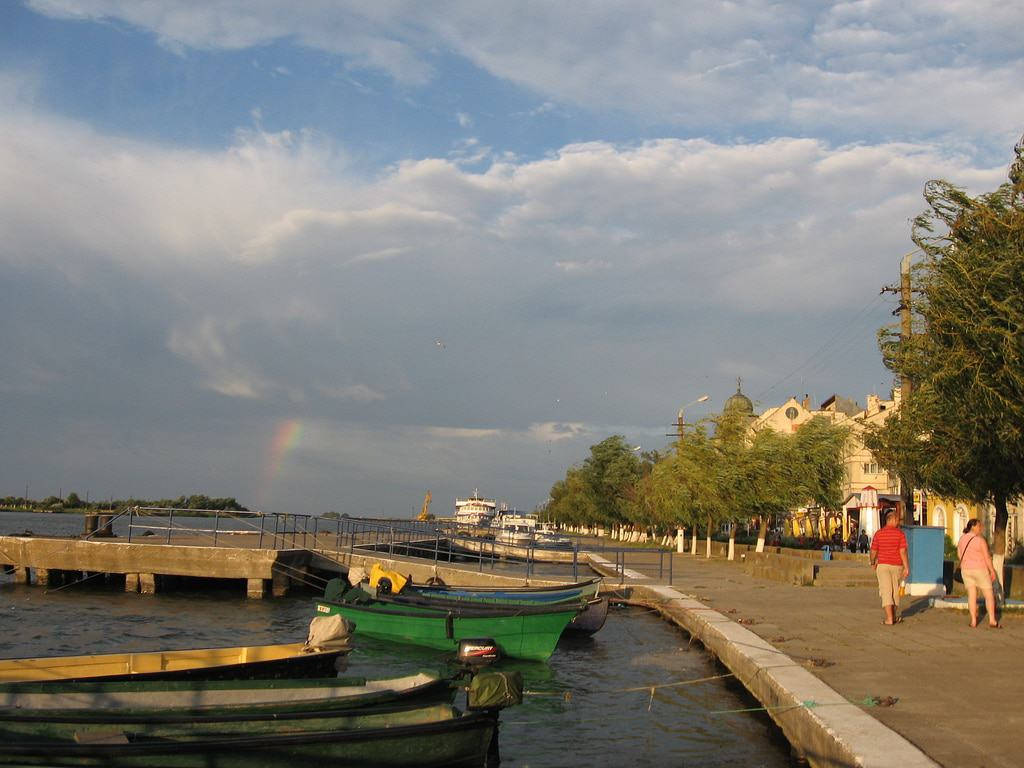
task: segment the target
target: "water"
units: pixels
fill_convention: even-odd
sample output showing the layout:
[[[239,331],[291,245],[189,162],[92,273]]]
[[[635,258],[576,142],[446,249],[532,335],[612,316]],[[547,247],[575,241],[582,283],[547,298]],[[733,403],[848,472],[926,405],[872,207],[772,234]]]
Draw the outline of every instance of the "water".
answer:
[[[687,637],[646,608],[613,608],[605,628],[591,639],[564,638],[548,663],[504,662],[504,666],[521,670],[529,693],[523,705],[503,712],[500,741],[503,766],[520,768],[550,766],[755,766],[778,768],[791,765],[788,745],[764,715],[712,713],[756,706],[756,702],[737,684],[721,680],[657,690],[652,701],[649,686],[707,677],[725,672],[705,651],[687,645]],[[308,597],[248,601],[235,590],[167,593],[153,596],[126,594],[97,580],[50,593],[40,587],[16,585],[7,577],[0,577],[0,657],[160,649],[296,641],[304,638],[313,609]],[[348,662],[348,675],[387,676],[444,666],[446,654],[430,650],[358,638]],[[18,530],[13,526],[0,514],[0,531]]]

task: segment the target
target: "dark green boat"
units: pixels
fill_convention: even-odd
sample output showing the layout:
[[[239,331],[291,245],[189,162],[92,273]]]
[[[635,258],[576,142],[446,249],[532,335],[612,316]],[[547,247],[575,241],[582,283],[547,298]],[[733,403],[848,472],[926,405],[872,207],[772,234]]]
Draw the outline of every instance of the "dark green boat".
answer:
[[[113,726],[147,722],[176,723],[220,722],[269,714],[280,719],[308,713],[339,713],[373,706],[452,703],[456,693],[456,681],[431,674],[421,673],[397,678],[372,680],[356,677],[287,680],[205,681],[138,681],[116,682],[16,683],[0,684],[0,726],[14,722],[66,722],[102,724]]]
[[[318,615],[340,614],[354,623],[356,633],[392,641],[454,651],[463,639],[492,638],[506,657],[542,661],[548,659],[554,650],[560,636],[570,621],[586,607],[584,602],[537,605],[500,606],[465,603],[440,604],[425,600],[421,603],[384,597],[368,598],[364,592],[358,602],[344,602],[350,595],[340,600],[318,600],[316,607]]]
[[[298,717],[245,717],[217,722],[178,724],[156,720],[117,725],[55,720],[0,722],[0,765],[74,766],[104,766],[166,768],[292,768],[296,766],[333,764],[347,768],[486,767],[489,753],[493,754],[498,717],[496,709],[466,714],[446,703],[422,706],[366,709],[340,714],[307,713]]]

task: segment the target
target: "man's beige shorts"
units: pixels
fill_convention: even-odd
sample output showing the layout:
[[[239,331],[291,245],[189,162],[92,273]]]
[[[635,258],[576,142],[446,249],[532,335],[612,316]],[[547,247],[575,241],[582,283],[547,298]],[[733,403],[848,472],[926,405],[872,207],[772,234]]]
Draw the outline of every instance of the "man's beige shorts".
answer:
[[[899,606],[899,585],[903,570],[903,566],[898,566],[883,564],[878,564],[876,568],[876,575],[879,586],[879,593],[881,598],[882,606]]]
[[[993,588],[993,583],[986,569],[962,569],[961,571],[963,582],[965,586],[973,586],[984,591],[991,591]]]

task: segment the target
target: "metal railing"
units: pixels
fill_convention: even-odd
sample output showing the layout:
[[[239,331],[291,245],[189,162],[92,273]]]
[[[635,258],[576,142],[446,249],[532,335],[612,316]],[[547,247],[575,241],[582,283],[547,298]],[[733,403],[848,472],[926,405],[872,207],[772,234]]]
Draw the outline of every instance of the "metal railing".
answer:
[[[128,510],[128,542],[141,540],[140,531],[145,531],[146,543],[166,544],[199,538],[201,544],[210,546],[239,545],[238,539],[226,545],[226,540],[239,536],[254,537],[242,545],[265,549],[304,549],[335,560],[340,553],[367,554],[376,552],[390,556],[406,556],[438,563],[466,562],[475,564],[479,571],[500,569],[511,574],[522,573],[528,577],[537,575],[538,569],[554,564],[536,553],[545,548],[532,545],[516,549],[525,550],[524,556],[510,556],[504,545],[491,539],[461,535],[449,525],[410,520],[385,520],[347,517],[329,518],[301,514],[179,509],[150,507],[135,507]],[[571,562],[560,563],[571,568],[573,579],[577,581],[579,573],[579,548],[573,545]],[[188,525],[181,523],[182,518],[195,517],[199,513],[201,522],[190,520]],[[477,551],[471,549],[465,544],[474,544]]]
[[[171,544],[173,539],[200,538],[203,545],[220,546],[232,539],[231,545],[240,545],[237,536],[253,537],[243,545],[263,549],[304,549],[334,560],[342,553],[367,555],[373,553],[411,557],[434,563],[472,563],[479,571],[500,569],[510,574],[537,575],[538,569],[549,565],[570,568],[573,580],[579,580],[580,551],[592,552],[611,559],[620,584],[625,582],[627,569],[673,583],[673,549],[615,545],[591,539],[583,543],[580,536],[567,535],[571,547],[552,548],[535,544],[511,545],[494,539],[470,534],[465,527],[450,521],[391,520],[346,517],[328,518],[301,514],[135,507],[128,510],[128,542],[141,539],[137,531],[148,531],[147,543]],[[572,553],[571,561],[555,563],[546,554],[553,552]],[[186,517],[193,518],[187,526],[180,521]],[[205,517],[195,519],[197,513]]]

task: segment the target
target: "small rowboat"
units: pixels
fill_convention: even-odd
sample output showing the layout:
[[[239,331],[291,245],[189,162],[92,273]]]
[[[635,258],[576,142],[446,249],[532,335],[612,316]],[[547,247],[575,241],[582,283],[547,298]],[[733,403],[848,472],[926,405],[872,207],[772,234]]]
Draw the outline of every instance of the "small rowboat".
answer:
[[[201,678],[205,680],[336,676],[338,659],[350,650],[345,646],[322,650],[310,650],[301,643],[287,644],[72,656],[0,659],[0,683],[96,680],[139,680],[143,679],[182,680]]]
[[[245,717],[254,719],[268,715],[279,718],[328,713],[373,706],[436,703],[452,703],[456,689],[451,680],[424,673],[399,678],[372,680],[361,678],[324,678],[285,680],[173,681],[157,680],[113,682],[13,683],[0,684],[0,725],[18,721],[60,721],[113,724],[156,722],[214,722]]]
[[[346,768],[483,767],[496,735],[497,710],[464,713],[447,703],[413,707],[359,709],[341,714],[310,713],[296,717],[239,718],[212,723],[172,723],[155,721],[116,725],[84,721],[0,722],[0,765],[81,766],[138,766],[176,768],[253,768],[257,766],[291,768],[297,765],[338,765]]]
[[[414,596],[423,599],[450,602],[463,602],[496,606],[523,605],[549,605],[587,600],[587,608],[573,619],[565,630],[589,634],[597,633],[603,626],[608,614],[608,602],[607,598],[595,599],[602,579],[595,578],[573,584],[543,587],[509,587],[498,589],[482,587],[443,586],[408,584],[396,598]]]
[[[572,584],[537,587],[506,587],[497,589],[489,587],[408,584],[400,594],[413,594],[426,598],[445,600],[464,600],[477,603],[493,603],[505,605],[525,605],[551,604],[593,599],[597,594],[601,581],[599,577]]]
[[[461,640],[485,637],[493,639],[506,657],[533,660],[546,660],[554,650],[560,636],[571,620],[586,607],[583,602],[542,605],[516,605],[510,606],[484,605],[453,601],[448,603],[435,601],[377,597],[358,604],[327,600],[317,600],[316,609],[318,615],[341,615],[355,623],[355,633],[392,641],[455,651]]]

